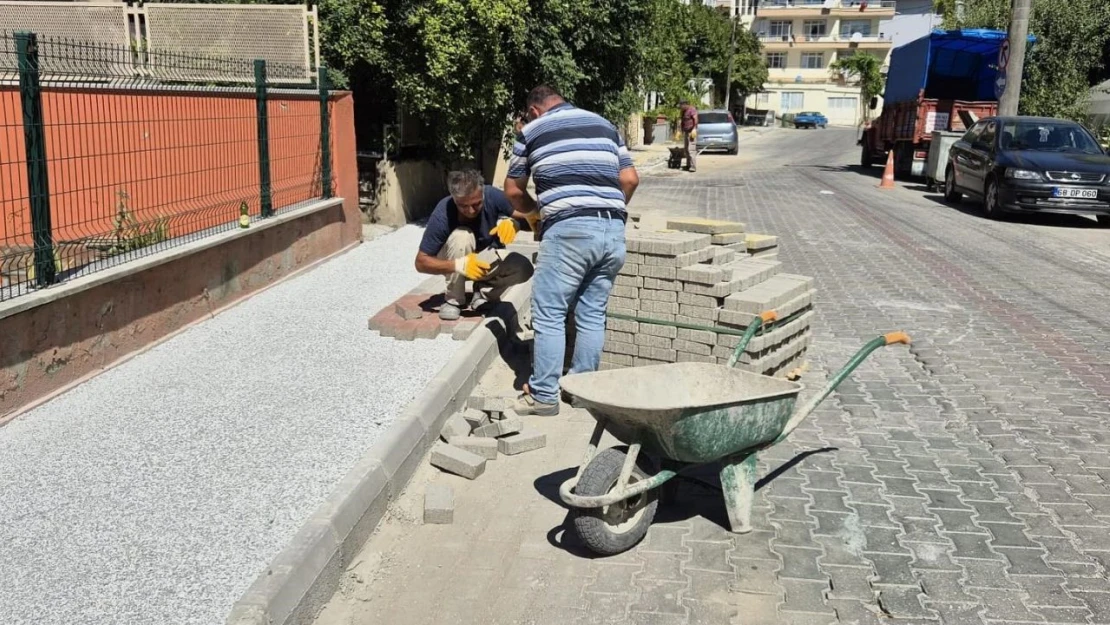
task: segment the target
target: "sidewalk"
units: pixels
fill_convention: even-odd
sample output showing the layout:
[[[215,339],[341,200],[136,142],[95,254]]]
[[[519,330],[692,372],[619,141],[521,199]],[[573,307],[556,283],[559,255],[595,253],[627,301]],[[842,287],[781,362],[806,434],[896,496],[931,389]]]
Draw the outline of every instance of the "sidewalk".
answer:
[[[0,428],[0,620],[6,625],[137,623],[216,624],[363,453],[460,345],[449,337],[401,343],[366,330],[367,317],[422,281],[411,263],[422,230],[410,226],[363,245],[312,270],[276,286],[134,358]]]

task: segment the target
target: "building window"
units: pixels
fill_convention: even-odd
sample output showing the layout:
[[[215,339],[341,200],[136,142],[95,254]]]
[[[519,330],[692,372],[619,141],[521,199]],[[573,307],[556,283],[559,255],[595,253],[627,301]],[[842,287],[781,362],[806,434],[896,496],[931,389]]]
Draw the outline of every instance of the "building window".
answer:
[[[859,34],[863,36],[871,36],[872,28],[872,22],[869,20],[843,20],[840,25],[840,37],[846,39],[850,38],[853,34]]]
[[[824,53],[803,53],[801,56],[801,67],[804,69],[822,69],[825,67],[824,60]]]
[[[789,37],[792,33],[792,21],[771,21],[769,24],[769,35],[772,37]]]
[[[827,20],[808,20],[804,22],[803,30],[804,37],[811,38],[824,37],[827,33]]]
[[[804,109],[804,92],[782,92],[780,100],[780,108],[782,112],[786,112],[800,110]]]
[[[855,111],[858,107],[858,98],[854,97],[828,97],[828,109],[831,111]]]
[[[757,95],[756,102],[757,104],[764,105],[769,104],[770,100],[770,94],[766,92],[762,92]]]
[[[786,53],[779,52],[777,53],[768,53],[766,56],[767,67],[771,69],[782,69],[786,68],[787,57]]]

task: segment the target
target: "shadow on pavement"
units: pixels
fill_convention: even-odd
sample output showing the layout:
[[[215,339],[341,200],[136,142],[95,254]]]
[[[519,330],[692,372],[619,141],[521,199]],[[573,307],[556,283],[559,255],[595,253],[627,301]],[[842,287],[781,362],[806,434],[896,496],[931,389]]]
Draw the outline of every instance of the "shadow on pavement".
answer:
[[[684,521],[699,516],[717,525],[725,532],[729,532],[730,528],[724,502],[722,498],[718,463],[711,463],[688,471],[674,481],[676,487],[670,500],[661,500],[653,522],[664,524]],[[584,546],[570,527],[570,508],[559,498],[559,488],[567,480],[573,478],[577,471],[577,467],[571,467],[541,476],[534,481],[534,487],[539,494],[568,511],[568,515],[559,526],[552,528],[547,535],[550,544],[576,555],[593,558],[598,556]],[[755,486],[757,492],[769,485],[778,477],[794,468],[811,455],[836,451],[836,447],[824,447],[799,453],[758,480]]]
[[[1102,228],[1096,220],[1078,215],[1057,214],[1051,213],[1010,213],[997,221],[1025,224],[1029,225],[1081,229],[1098,229]],[[941,194],[926,194],[926,199],[942,206],[987,221],[991,221],[983,216],[981,204],[976,200],[967,199],[955,204],[946,202]]]

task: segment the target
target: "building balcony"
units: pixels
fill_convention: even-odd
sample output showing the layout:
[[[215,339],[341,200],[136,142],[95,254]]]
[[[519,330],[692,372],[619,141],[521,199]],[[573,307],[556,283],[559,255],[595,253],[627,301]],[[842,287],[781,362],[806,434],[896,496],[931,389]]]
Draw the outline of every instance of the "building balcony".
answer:
[[[809,36],[797,35],[757,35],[766,52],[786,51],[791,49],[812,50],[841,49],[889,49],[892,45],[892,37],[884,33],[876,35],[849,34],[837,35]]]
[[[861,15],[871,18],[891,18],[895,16],[895,0],[771,0],[760,5],[757,10],[758,17],[765,17],[773,19],[802,18],[827,16],[840,17],[857,16]]]

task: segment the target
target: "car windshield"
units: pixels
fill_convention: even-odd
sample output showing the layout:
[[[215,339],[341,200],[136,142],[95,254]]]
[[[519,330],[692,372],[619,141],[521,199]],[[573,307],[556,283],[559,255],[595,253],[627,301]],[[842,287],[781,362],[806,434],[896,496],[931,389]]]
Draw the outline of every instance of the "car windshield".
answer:
[[[1004,149],[1055,152],[1075,152],[1093,154],[1101,154],[1101,149],[1086,130],[1078,124],[1062,122],[1034,121],[1009,121],[1004,124],[999,146]]]
[[[803,112],[799,113],[799,116],[818,116],[821,114],[818,112],[808,111],[810,112]]]
[[[721,112],[706,112],[700,113],[698,118],[699,123],[708,124],[718,124],[729,123],[728,114]]]

